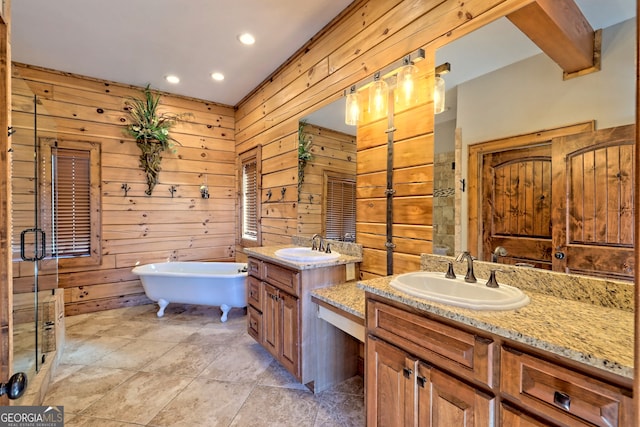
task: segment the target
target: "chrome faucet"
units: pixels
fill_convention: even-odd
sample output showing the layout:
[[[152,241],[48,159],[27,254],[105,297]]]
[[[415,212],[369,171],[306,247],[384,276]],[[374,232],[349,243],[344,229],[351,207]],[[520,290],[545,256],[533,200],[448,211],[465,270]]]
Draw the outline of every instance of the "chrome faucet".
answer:
[[[473,258],[469,251],[465,251],[461,253],[456,257],[456,262],[463,262],[466,257],[467,263],[467,272],[465,276],[465,282],[472,283],[476,283],[477,280],[474,274],[473,267]]]

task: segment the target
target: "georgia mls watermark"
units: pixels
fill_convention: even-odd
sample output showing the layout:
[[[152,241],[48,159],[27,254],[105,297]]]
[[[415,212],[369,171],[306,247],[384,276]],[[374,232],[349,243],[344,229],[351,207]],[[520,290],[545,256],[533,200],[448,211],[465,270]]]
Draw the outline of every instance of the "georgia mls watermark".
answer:
[[[0,406],[0,427],[64,427],[64,406]]]

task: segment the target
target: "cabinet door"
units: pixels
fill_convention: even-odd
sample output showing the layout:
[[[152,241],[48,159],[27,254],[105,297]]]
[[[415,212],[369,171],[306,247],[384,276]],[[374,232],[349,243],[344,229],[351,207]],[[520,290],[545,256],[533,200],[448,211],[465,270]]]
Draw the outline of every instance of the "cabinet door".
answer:
[[[416,378],[417,388],[416,411],[417,427],[429,427],[432,425],[431,414],[432,393],[431,372],[431,367],[423,362],[419,362]]]
[[[262,318],[263,328],[263,345],[275,358],[279,358],[280,348],[280,307],[278,299],[278,289],[266,283],[264,283],[263,290],[264,294],[263,303],[263,314]]]
[[[431,369],[431,427],[478,427],[494,425],[494,398],[436,369]]]
[[[367,426],[394,427],[402,427],[414,424],[415,414],[415,382],[414,378],[417,365],[417,361],[403,351],[372,336],[368,336],[366,341],[367,363],[366,390]]]
[[[298,335],[299,317],[299,299],[283,292],[279,292],[279,303],[281,307],[281,341],[282,345],[280,361],[283,366],[296,377],[300,377],[299,366],[299,344],[300,340]]]
[[[500,425],[507,427],[556,427],[548,423],[539,421],[515,409],[503,404],[500,409],[500,417],[501,421]]]

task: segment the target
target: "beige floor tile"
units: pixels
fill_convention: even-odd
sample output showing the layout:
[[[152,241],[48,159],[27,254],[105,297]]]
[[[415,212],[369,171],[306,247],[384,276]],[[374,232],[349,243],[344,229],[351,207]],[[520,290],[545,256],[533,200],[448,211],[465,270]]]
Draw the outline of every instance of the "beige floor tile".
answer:
[[[69,340],[66,345],[65,349],[60,361],[61,363],[70,364],[79,364],[90,365],[95,363],[101,358],[127,344],[129,340],[120,338],[102,337],[91,337],[81,341]]]
[[[202,378],[215,379],[223,381],[238,382],[257,382],[262,373],[267,369],[274,359],[267,351],[258,344],[254,342],[253,344],[245,345],[234,345],[230,346],[217,357],[213,361],[200,375]]]
[[[157,318],[154,305],[131,307],[71,317],[67,325],[72,325],[76,333],[68,335],[63,360],[56,371],[52,384],[45,398],[45,404],[64,405],[66,422],[68,427],[193,426],[336,426],[343,427],[364,425],[364,390],[362,378],[355,377],[315,396],[299,383],[265,350],[246,333],[246,318],[242,310],[233,310],[228,322],[221,324],[216,307],[175,305],[165,318]]]
[[[159,357],[155,360],[141,369],[140,370],[157,374],[172,375],[190,377],[196,377],[219,356],[224,349],[217,347],[196,345],[192,344],[178,343],[172,350]]]
[[[136,424],[104,419],[89,417],[82,415],[74,415],[67,420],[66,412],[65,414],[65,421],[64,426],[68,427],[129,427],[140,426],[140,424]]]
[[[132,340],[115,351],[106,355],[95,363],[100,366],[118,368],[130,370],[140,370],[156,360],[163,357],[173,348],[180,345],[172,342],[166,342],[142,340]]]
[[[188,337],[203,327],[201,325],[191,326],[193,325],[164,322],[162,318],[155,321],[150,321],[149,323],[152,327],[137,338],[144,340],[149,340],[173,342],[180,342],[188,338]]]
[[[317,397],[319,407],[314,427],[363,427],[366,425],[363,396],[325,392]]]
[[[296,427],[313,426],[318,410],[318,404],[312,393],[306,391],[261,386],[257,386],[251,393],[234,419],[230,426],[257,426],[261,427],[268,426]]]
[[[128,380],[112,390],[85,410],[82,415],[132,423],[146,424],[169,402],[192,381],[192,379],[175,376],[160,375],[143,372],[139,372],[131,376]]]
[[[261,385],[275,387],[280,387],[304,390],[309,390],[306,386],[297,381],[294,376],[289,373],[278,361],[274,360],[270,365],[263,373],[258,380],[258,384]]]
[[[254,384],[221,382],[216,380],[196,379],[168,405],[151,421],[149,425],[167,427],[176,427],[180,426],[189,427],[201,426],[205,427],[218,426],[228,426],[231,422],[254,387]]]
[[[135,374],[133,372],[119,369],[107,368],[96,366],[86,366],[66,376],[63,380],[54,382],[50,387],[42,404],[56,406],[63,405],[66,412],[75,413],[82,411],[101,398],[110,391],[126,381]]]

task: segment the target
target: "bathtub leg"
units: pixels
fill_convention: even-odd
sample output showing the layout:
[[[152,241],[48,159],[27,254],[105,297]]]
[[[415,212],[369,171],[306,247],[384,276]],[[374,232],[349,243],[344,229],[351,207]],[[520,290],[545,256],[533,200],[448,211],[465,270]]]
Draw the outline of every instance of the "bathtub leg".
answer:
[[[222,311],[221,322],[226,322],[228,313],[230,311],[231,307],[225,304],[223,304],[219,307]]]
[[[157,302],[159,306],[159,309],[157,313],[157,317],[163,317],[165,308],[168,306],[169,302],[164,299],[160,298]]]

